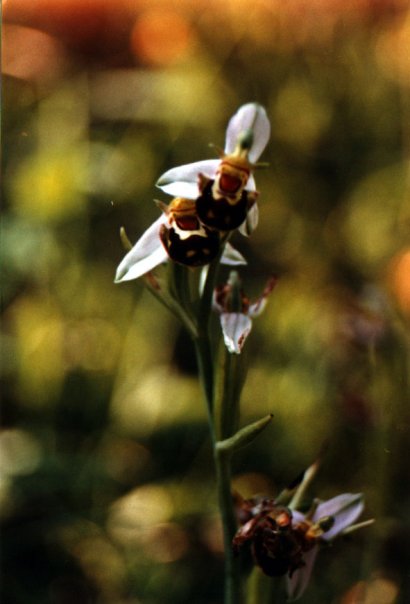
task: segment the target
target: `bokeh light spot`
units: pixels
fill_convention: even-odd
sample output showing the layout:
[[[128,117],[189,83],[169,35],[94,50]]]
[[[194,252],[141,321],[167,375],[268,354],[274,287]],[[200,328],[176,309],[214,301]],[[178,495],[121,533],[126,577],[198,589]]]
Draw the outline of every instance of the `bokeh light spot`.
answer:
[[[410,315],[410,247],[402,251],[394,257],[389,266],[388,276],[391,288],[399,306],[405,313]]]
[[[66,63],[65,53],[63,47],[57,39],[45,33],[32,28],[9,24],[5,24],[3,31],[3,42],[2,63],[3,73],[17,78],[44,82],[60,76]]]
[[[174,63],[186,57],[192,49],[194,40],[194,35],[191,27],[184,17],[174,12],[154,9],[145,12],[135,23],[131,36],[131,49],[138,59],[145,63],[161,66]]]
[[[7,476],[31,474],[36,468],[41,460],[41,449],[38,443],[34,437],[25,431],[17,429],[4,430],[0,434],[0,474]]]

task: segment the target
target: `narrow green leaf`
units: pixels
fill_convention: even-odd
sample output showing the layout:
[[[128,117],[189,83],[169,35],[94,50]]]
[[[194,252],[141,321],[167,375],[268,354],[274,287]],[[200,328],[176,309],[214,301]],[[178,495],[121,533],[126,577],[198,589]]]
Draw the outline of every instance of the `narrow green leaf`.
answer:
[[[266,427],[271,421],[274,415],[270,414],[263,418],[241,429],[231,437],[223,440],[216,443],[216,451],[219,453],[231,453],[251,443]]]

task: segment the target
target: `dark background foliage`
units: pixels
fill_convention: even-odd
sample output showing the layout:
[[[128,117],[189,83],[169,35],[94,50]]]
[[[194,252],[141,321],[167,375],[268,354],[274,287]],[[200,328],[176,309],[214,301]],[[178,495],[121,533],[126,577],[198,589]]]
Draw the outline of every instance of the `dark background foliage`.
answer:
[[[104,0],[8,0],[4,5],[2,293],[2,430],[0,434],[2,561],[1,601],[5,604],[221,603],[222,553],[205,414],[188,337],[139,282],[113,285],[114,271],[124,253],[117,233],[123,224],[134,241],[158,215],[153,198],[169,200],[153,186],[162,171],[177,165],[213,156],[209,143],[222,146],[227,121],[240,104],[255,100],[266,106],[272,125],[272,139],[262,159],[270,165],[256,174],[260,196],[260,226],[248,241],[238,235],[234,242],[249,261],[241,276],[250,297],[258,295],[272,272],[280,278],[265,313],[255,322],[243,357],[249,368],[242,401],[243,423],[272,412],[275,420],[259,439],[235,458],[235,488],[245,496],[261,493],[273,496],[326,449],[314,493],[326,499],[342,492],[364,492],[367,504],[365,517],[376,517],[376,525],[321,553],[310,587],[302,601],[378,604],[409,602],[409,355],[408,319],[410,310],[409,185],[409,122],[410,24],[406,1],[236,1]]]

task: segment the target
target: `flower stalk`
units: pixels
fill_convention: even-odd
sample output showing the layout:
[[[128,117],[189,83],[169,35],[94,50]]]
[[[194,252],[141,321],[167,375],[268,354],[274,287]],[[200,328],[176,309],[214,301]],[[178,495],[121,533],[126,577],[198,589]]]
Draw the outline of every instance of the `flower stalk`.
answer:
[[[273,276],[268,280],[259,298],[252,302],[245,294],[237,270],[232,270],[225,285],[216,285],[221,264],[236,267],[247,263],[241,254],[229,244],[230,235],[237,229],[244,236],[250,235],[258,220],[257,192],[253,172],[269,138],[270,126],[265,110],[258,104],[250,103],[241,107],[228,123],[224,150],[220,152],[220,158],[192,163],[169,170],[158,179],[157,185],[163,192],[174,197],[170,203],[156,202],[161,214],[133,246],[122,228],[121,239],[127,253],[118,266],[115,279],[117,283],[142,277],[149,291],[184,324],[195,346],[199,377],[206,405],[215,468],[216,486],[222,526],[225,557],[224,604],[240,604],[243,600],[239,553],[245,543],[250,546],[256,565],[250,581],[249,603],[262,604],[270,591],[275,590],[275,602],[281,602],[285,589],[275,587],[277,580],[286,575],[289,597],[296,599],[304,592],[321,542],[367,525],[370,521],[354,524],[363,509],[362,495],[343,494],[324,502],[317,500],[305,515],[298,509],[316,473],[318,464],[314,464],[292,485],[275,499],[240,500],[239,508],[232,494],[232,456],[236,451],[252,442],[272,421],[270,414],[240,429],[240,397],[245,378],[242,350],[255,318],[263,311],[268,297],[277,283]],[[264,579],[260,570],[273,579],[266,590],[260,589]],[[219,316],[219,331],[213,330],[218,321],[210,321],[213,311]],[[162,278],[155,271],[163,271],[166,263],[167,269]]]

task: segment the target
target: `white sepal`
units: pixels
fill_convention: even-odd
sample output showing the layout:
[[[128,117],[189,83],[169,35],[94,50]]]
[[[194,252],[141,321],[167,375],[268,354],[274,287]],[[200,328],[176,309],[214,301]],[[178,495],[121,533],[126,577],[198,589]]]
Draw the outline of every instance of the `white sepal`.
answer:
[[[202,174],[210,179],[214,179],[220,162],[218,159],[210,159],[191,163],[173,168],[164,173],[157,181],[156,186],[166,193],[175,197],[183,197],[189,199],[196,199],[200,194],[198,186],[199,174]]]
[[[256,103],[249,103],[240,107],[239,109],[230,120],[228,125],[226,134],[225,151],[226,154],[232,154],[236,147],[238,136],[246,130],[252,130],[253,134],[253,142],[248,157],[251,162],[255,163],[259,158],[266,146],[270,136],[270,123],[265,110],[262,106]]]
[[[119,265],[116,272],[115,281],[117,283],[130,280],[135,279],[149,271],[167,260],[168,256],[159,238],[159,232],[161,225],[167,222],[166,214],[162,214],[144,233],[133,247],[125,256]]]

